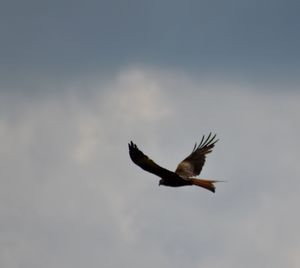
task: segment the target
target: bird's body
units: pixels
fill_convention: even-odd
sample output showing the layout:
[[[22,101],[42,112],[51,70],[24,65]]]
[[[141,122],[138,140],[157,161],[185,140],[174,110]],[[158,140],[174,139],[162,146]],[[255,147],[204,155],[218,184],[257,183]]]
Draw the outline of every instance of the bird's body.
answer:
[[[207,189],[215,193],[215,188],[214,183],[218,181],[210,180],[198,179],[193,176],[199,175],[205,162],[206,154],[211,152],[214,145],[218,140],[214,140],[216,136],[211,137],[211,134],[206,138],[203,136],[201,141],[199,145],[195,144],[194,148],[191,154],[179,163],[175,172],[169,170],[162,167],[158,165],[141,151],[138,148],[132,141],[129,145],[129,154],[133,162],[139,166],[143,169],[160,177],[161,179],[158,185],[163,185],[173,187],[178,187],[190,185],[196,185]]]
[[[165,177],[161,177],[162,181],[159,183],[166,186],[175,187],[179,187],[183,186],[192,185],[191,181],[189,180],[184,179],[178,175],[176,173],[172,172],[173,174],[170,176]]]

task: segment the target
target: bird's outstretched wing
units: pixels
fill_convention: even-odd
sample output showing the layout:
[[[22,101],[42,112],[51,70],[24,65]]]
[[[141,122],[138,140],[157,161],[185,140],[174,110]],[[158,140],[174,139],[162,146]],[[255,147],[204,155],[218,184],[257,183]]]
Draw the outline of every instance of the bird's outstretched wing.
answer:
[[[136,144],[135,145],[132,141],[128,144],[129,148],[129,153],[130,157],[135,164],[139,166],[143,169],[160,177],[167,176],[174,174],[173,172],[166,169],[158,165],[141,151],[138,148]]]
[[[184,178],[187,178],[199,175],[205,162],[206,156],[206,154],[210,153],[215,144],[218,140],[219,139],[215,140],[216,134],[215,135],[211,137],[211,132],[207,137],[206,139],[204,135],[203,135],[202,139],[199,145],[195,144],[194,148],[191,154],[181,162],[179,163],[175,172],[179,175]]]

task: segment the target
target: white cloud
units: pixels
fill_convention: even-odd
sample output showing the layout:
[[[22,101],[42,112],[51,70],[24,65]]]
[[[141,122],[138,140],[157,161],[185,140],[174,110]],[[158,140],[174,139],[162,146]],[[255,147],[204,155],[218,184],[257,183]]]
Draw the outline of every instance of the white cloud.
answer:
[[[141,70],[133,69],[120,74],[117,78],[116,84],[111,85],[107,104],[111,113],[117,115],[122,116],[122,119],[133,120],[150,121],[162,119],[171,113],[168,102],[164,97],[164,89],[161,84],[157,80]]]
[[[154,266],[173,267],[191,266],[196,267],[259,267],[263,265],[273,267],[298,267],[299,263],[296,253],[299,248],[299,240],[296,235],[300,222],[300,218],[296,212],[299,201],[298,154],[300,148],[298,118],[300,96],[296,93],[273,93],[256,91],[242,83],[224,83],[167,72],[135,68],[121,73],[108,83],[97,82],[85,89],[86,95],[83,99],[81,88],[66,90],[56,96],[28,100],[14,95],[1,97],[0,136],[1,179],[0,200],[1,226],[0,265],[4,267],[90,267],[142,267]],[[219,184],[215,195],[195,187],[178,189],[158,187],[158,179],[135,166],[128,157],[127,143],[131,138],[138,141],[142,150],[161,164],[172,169],[192,148],[194,142],[211,130],[217,132],[220,139],[214,151],[209,157],[202,176],[230,180],[225,184]]]

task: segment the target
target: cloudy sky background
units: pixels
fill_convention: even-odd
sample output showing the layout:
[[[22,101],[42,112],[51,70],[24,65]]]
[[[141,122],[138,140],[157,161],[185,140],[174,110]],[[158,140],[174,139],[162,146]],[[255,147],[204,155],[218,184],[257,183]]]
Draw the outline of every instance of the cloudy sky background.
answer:
[[[1,8],[0,25],[0,143],[1,172],[0,203],[0,266],[9,268],[24,267],[205,267],[209,268],[224,267],[300,267],[299,213],[300,169],[299,163],[300,137],[299,119],[300,107],[299,73],[300,69],[299,2],[295,1],[95,1],[30,1],[4,1]],[[217,185],[216,194],[194,187],[176,189],[158,186],[158,179],[135,166],[129,159],[127,143],[133,139],[143,151],[163,166],[172,169],[192,150],[194,143],[210,132],[216,133],[220,139],[202,171],[202,177],[229,181]]]

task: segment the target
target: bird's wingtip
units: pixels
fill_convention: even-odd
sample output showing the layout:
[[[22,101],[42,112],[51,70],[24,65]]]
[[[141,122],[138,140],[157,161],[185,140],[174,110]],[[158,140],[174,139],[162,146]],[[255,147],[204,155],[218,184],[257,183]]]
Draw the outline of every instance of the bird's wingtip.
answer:
[[[129,149],[131,149],[133,145],[133,142],[131,140],[128,144]]]
[[[130,141],[130,143],[128,143],[129,149],[133,149],[137,148],[137,146],[134,142],[133,144],[133,141]]]

